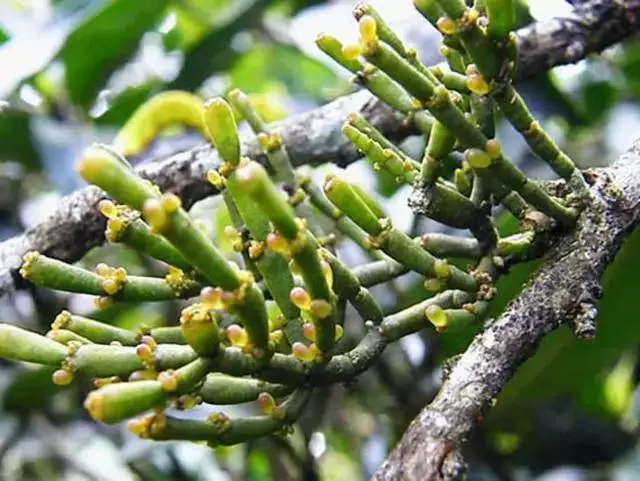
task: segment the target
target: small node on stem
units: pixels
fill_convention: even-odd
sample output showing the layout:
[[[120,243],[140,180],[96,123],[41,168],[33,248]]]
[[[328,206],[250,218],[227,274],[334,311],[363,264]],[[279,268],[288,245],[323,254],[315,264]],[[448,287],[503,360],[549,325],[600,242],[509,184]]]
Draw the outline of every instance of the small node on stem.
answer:
[[[473,169],[483,169],[488,167],[492,164],[492,159],[488,153],[482,150],[475,148],[470,148],[465,150],[464,155],[465,159]]]
[[[66,369],[57,369],[52,375],[52,381],[55,385],[60,386],[67,386],[72,382],[74,378],[74,373]]]
[[[441,17],[436,21],[436,26],[441,33],[445,35],[451,35],[456,33],[457,29],[456,24],[454,20],[448,17]]]
[[[497,139],[491,139],[486,142],[485,146],[485,150],[489,155],[493,159],[500,157],[502,153],[502,149],[500,144]]]
[[[342,53],[345,59],[349,61],[357,59],[362,54],[363,50],[360,44],[349,44],[351,45],[346,45],[342,47]]]
[[[314,299],[310,305],[309,311],[311,315],[314,319],[324,319],[331,315],[333,309],[330,303],[323,299]]]
[[[269,416],[273,414],[276,404],[275,400],[271,394],[267,392],[261,392],[256,399],[256,403],[260,411],[264,414]]]
[[[291,350],[294,357],[303,362],[307,362],[308,363],[313,362],[315,358],[315,354],[313,350],[308,346],[300,342],[295,342],[292,346]]]
[[[336,342],[342,339],[342,338],[344,334],[344,330],[342,326],[343,325],[337,324],[335,327],[335,340]]]
[[[451,269],[447,261],[443,259],[436,259],[434,263],[434,269],[436,276],[440,279],[448,279],[451,275]]]
[[[142,210],[143,216],[151,228],[152,232],[157,233],[162,232],[167,225],[168,221],[167,213],[161,201],[155,198],[152,198],[145,201]]]
[[[116,218],[118,214],[118,210],[116,205],[112,201],[107,199],[102,199],[98,204],[98,209],[103,216],[109,219]]]
[[[207,173],[207,181],[215,187],[219,191],[223,189],[225,185],[225,180],[223,176],[216,170],[209,170]]]
[[[448,322],[447,315],[444,309],[434,303],[425,309],[425,315],[430,322],[434,325],[436,331],[441,332],[446,328]]]
[[[246,347],[249,341],[248,335],[245,329],[237,324],[231,324],[226,328],[225,333],[227,338],[231,344],[236,347]]]
[[[289,292],[289,297],[291,301],[295,306],[304,311],[309,311],[312,306],[312,300],[309,294],[304,288],[300,287],[295,287]]]
[[[358,22],[360,35],[363,42],[368,43],[373,42],[377,40],[377,24],[375,20],[372,16],[368,15],[363,15]]]
[[[424,282],[424,286],[427,291],[432,292],[439,292],[442,290],[443,284],[441,280],[436,278],[429,278],[431,279],[426,279]]]
[[[303,324],[303,334],[305,338],[311,342],[315,342],[316,338],[316,329],[314,324],[309,322]]]
[[[172,392],[177,390],[179,385],[178,378],[174,370],[168,370],[162,372],[158,374],[157,380],[160,384],[164,392]]]
[[[176,195],[172,193],[164,193],[161,198],[161,202],[162,206],[167,213],[173,213],[181,207],[182,203],[180,198]]]

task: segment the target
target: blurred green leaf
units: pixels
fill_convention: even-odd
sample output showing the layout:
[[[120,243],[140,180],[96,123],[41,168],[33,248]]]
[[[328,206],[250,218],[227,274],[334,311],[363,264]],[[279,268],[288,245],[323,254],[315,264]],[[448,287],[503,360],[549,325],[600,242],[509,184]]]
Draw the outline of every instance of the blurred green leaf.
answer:
[[[35,149],[30,129],[30,118],[26,113],[12,110],[5,110],[0,115],[0,143],[0,161],[13,161],[21,163],[28,169],[32,170],[39,169],[40,165],[40,157]]]
[[[316,100],[324,100],[346,91],[347,85],[336,76],[334,72],[319,62],[306,56],[297,49],[289,45],[259,43],[239,59],[229,73],[231,83],[234,87],[249,92],[263,92],[269,88],[277,88],[282,85],[290,95],[304,97]]]
[[[110,102],[109,108],[106,112],[96,119],[96,124],[103,125],[116,125],[121,127],[125,122],[142,103],[149,98],[154,87],[151,83],[128,88]]]
[[[0,29],[0,45],[6,42],[9,38],[9,37],[4,30]]]
[[[581,93],[582,101],[586,113],[591,122],[598,122],[606,115],[616,102],[619,96],[619,90],[609,82],[604,81],[586,83],[582,88]]]
[[[177,77],[168,88],[193,91],[200,87],[205,80],[214,73],[223,71],[231,66],[241,53],[231,48],[231,42],[234,36],[238,33],[259,24],[263,13],[270,4],[270,0],[238,0],[223,14],[212,28],[211,32],[204,37],[186,52],[183,66]]]
[[[69,96],[73,103],[87,109],[93,102],[97,93],[106,83],[113,72],[129,59],[136,49],[143,34],[153,28],[163,16],[168,0],[110,0],[98,11],[87,19],[69,35],[60,53],[65,67],[65,78]]]
[[[39,367],[25,369],[15,375],[7,387],[3,394],[2,401],[3,408],[8,411],[24,414],[37,410],[41,410],[46,406],[50,399],[60,388],[54,385],[52,381],[52,374],[58,368],[51,366],[37,366]]]

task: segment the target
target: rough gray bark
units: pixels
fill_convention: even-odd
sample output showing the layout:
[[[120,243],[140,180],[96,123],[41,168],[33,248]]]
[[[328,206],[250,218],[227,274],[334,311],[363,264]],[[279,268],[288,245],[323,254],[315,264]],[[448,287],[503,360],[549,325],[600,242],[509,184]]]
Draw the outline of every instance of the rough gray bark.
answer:
[[[567,16],[536,23],[522,29],[518,33],[518,41],[520,56],[518,69],[522,72],[543,68],[548,69],[559,64],[574,63],[592,53],[601,51],[603,47],[613,45],[637,31],[640,8],[640,0],[599,0],[582,2],[576,6],[572,14]]]
[[[526,79],[557,65],[574,62],[592,52],[601,51],[637,30],[636,18],[640,10],[640,0],[619,1],[611,0],[592,0],[581,5],[571,17],[543,22],[518,30],[517,35],[521,51],[515,79]],[[400,140],[411,133],[401,120],[389,109],[367,93],[361,91],[299,116],[293,117],[275,126],[280,132],[295,165],[317,165],[328,161],[344,166],[358,159],[356,153],[341,133],[340,129],[348,113],[359,112],[387,136]],[[23,253],[32,250],[37,250],[49,256],[70,262],[78,260],[89,250],[103,242],[104,221],[97,213],[95,207],[101,196],[99,190],[87,188],[65,197],[52,216],[21,235],[0,243],[0,296],[14,288],[17,280],[15,273]],[[163,189],[180,195],[187,205],[214,193],[204,176],[207,169],[218,164],[217,154],[209,146],[197,146],[190,150],[142,167],[140,171]],[[243,150],[250,157],[260,159],[258,146],[252,139],[243,138]]]
[[[541,269],[519,296],[508,307],[501,317],[476,337],[454,366],[436,398],[416,417],[392,452],[373,477],[377,481],[429,481],[455,479],[464,469],[461,450],[472,429],[522,363],[533,354],[544,336],[566,322],[577,331],[590,330],[596,311],[594,303],[601,294],[600,279],[606,267],[610,264],[625,238],[640,222],[640,139],[609,168],[587,172],[586,178],[591,185],[592,198],[580,218],[574,231],[559,238],[548,253]]]

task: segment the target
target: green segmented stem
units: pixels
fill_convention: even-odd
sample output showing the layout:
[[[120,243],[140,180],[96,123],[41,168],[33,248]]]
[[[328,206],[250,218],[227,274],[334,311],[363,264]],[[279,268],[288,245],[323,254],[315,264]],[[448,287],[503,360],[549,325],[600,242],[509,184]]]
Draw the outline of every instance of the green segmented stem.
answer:
[[[204,102],[203,118],[203,122],[209,135],[209,139],[216,148],[222,159],[232,165],[237,165],[240,160],[240,143],[237,133],[237,129],[231,108],[223,98],[214,98]]]
[[[48,365],[60,365],[67,355],[67,348],[62,344],[47,338],[39,334],[8,324],[0,324],[0,357],[2,358]]]
[[[343,45],[339,40],[329,35],[323,34],[317,37],[316,42],[317,46],[326,54],[343,67],[356,75],[357,81],[369,90],[372,94],[397,111],[405,113],[409,113],[415,110],[415,105],[412,101],[411,96],[400,86],[384,73],[379,70],[367,65],[356,59],[347,59],[342,52]]]
[[[487,32],[490,38],[494,38],[499,40],[507,38],[509,34],[515,26],[516,22],[516,9],[514,0],[483,0],[483,6],[486,11],[489,22],[487,28]]]
[[[150,329],[147,333],[159,344],[186,344],[186,341],[182,335],[182,332],[179,326],[166,326],[162,327],[158,327]]]
[[[423,182],[432,183],[436,181],[442,169],[443,164],[443,160],[451,151],[455,142],[455,137],[440,121],[435,121],[431,130],[421,166],[421,178]]]
[[[275,134],[277,137],[272,147],[264,149],[269,161],[275,172],[277,178],[293,187],[297,185],[295,174],[292,164],[286,150],[282,144],[281,138]],[[233,89],[228,95],[232,105],[247,121],[255,134],[260,134],[275,135],[270,134],[265,124],[257,112],[252,106],[247,95],[237,89]]]
[[[163,404],[170,393],[179,393],[188,391],[205,376],[208,368],[208,362],[202,359],[197,359],[175,371],[176,387],[168,392],[161,381],[148,380],[144,381],[115,383],[109,384],[91,392],[85,402],[85,406],[94,419],[110,424],[118,422]]]
[[[53,259],[38,253],[33,252],[26,254],[21,270],[22,276],[35,285],[67,292],[73,292],[103,296],[110,295],[103,289],[103,278],[91,271]],[[178,291],[168,284],[164,278],[156,278],[126,275],[126,280],[119,290],[110,297],[117,300],[131,302],[171,300],[181,296],[189,297],[195,294],[199,286],[195,283],[187,285],[184,290]]]
[[[82,346],[67,359],[71,368],[91,377],[107,377],[116,376],[125,378],[135,371],[145,368],[143,361],[138,357],[135,346],[126,346],[89,344]],[[154,367],[159,370],[180,368],[196,359],[197,355],[188,345],[159,344],[154,354]]]
[[[386,317],[381,326],[383,336],[388,342],[392,342],[409,334],[425,328],[429,323],[426,316],[425,311],[430,306],[438,305],[442,308],[451,308],[460,306],[472,300],[468,293],[452,290],[448,290],[399,312]]]
[[[361,285],[356,275],[333,255],[325,250],[322,255],[332,268],[333,276],[333,289],[340,297],[348,300],[353,306],[364,321],[370,320],[376,325],[381,323],[384,316],[381,308],[375,299],[369,291]]]
[[[521,97],[510,83],[499,83],[492,91],[492,96],[508,120],[523,137],[529,146],[541,159],[545,160],[556,173],[567,180],[571,180],[577,170],[573,162],[540,126],[534,118]]]
[[[429,233],[424,235],[420,238],[421,246],[435,256],[440,257],[449,257],[471,259],[478,259],[482,254],[481,248],[479,243],[476,239],[460,237],[437,233]]]
[[[348,123],[343,126],[342,131],[352,144],[361,152],[366,155],[375,168],[383,168],[393,175],[396,179],[406,183],[413,183],[416,173],[412,162],[405,162],[402,157],[398,155],[396,151],[391,149],[385,149],[370,137],[353,126]]]
[[[344,211],[362,228],[374,237],[379,248],[396,261],[427,277],[433,277],[437,276],[435,267],[437,259],[429,253],[425,251],[415,242],[404,233],[387,225],[374,215],[351,188],[349,184],[331,176],[325,184],[325,192],[330,200],[339,208]],[[450,267],[448,282],[452,287],[474,292],[477,287],[477,282],[472,276],[455,267]]]
[[[330,311],[326,317],[314,319],[317,333],[317,345],[323,355],[323,361],[329,360],[335,341],[335,299],[326,279],[321,265],[316,242],[311,233],[302,228],[296,220],[292,207],[288,205],[269,178],[263,167],[258,163],[251,161],[236,172],[236,180],[247,192],[280,233],[291,243],[291,255],[301,271],[305,284],[313,300],[321,300],[327,302],[331,307]]]
[[[258,416],[233,418],[222,414],[212,417],[207,421],[191,420],[164,415],[158,429],[150,429],[150,438],[157,440],[180,440],[205,441],[214,446],[221,445],[233,445],[273,433],[285,425],[295,422],[301,412],[309,397],[309,391],[301,389],[292,394],[281,406],[283,414],[282,419],[272,416]]]
[[[413,2],[415,7],[431,24],[435,26],[438,20],[438,19],[442,17],[444,13],[435,0],[414,0]]]
[[[135,219],[127,223],[119,236],[118,241],[132,248],[180,269],[184,271],[190,270],[191,266],[174,246],[161,236],[152,233],[148,225],[141,219]]]
[[[284,396],[290,394],[294,390],[293,386],[287,385],[270,383],[256,379],[246,378],[240,378],[218,373],[211,373],[207,375],[203,384],[198,391],[199,396],[207,403],[221,405],[236,404],[254,401],[260,393],[267,392],[276,397]]]
[[[100,344],[109,344],[112,342],[117,342],[126,346],[133,346],[138,345],[139,335],[129,330],[77,315],[73,315],[67,311],[62,311],[56,318],[52,326],[52,330],[63,329],[71,331],[87,339],[92,342]]]

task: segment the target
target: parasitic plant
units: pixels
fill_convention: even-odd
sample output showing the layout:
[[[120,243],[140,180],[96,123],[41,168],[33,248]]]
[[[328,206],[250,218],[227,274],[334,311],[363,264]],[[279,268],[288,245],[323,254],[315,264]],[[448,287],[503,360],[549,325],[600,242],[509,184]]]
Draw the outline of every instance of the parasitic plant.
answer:
[[[416,9],[443,34],[441,52],[447,61],[435,66],[423,65],[414,49],[408,48],[369,4],[358,5],[354,13],[360,33],[359,43],[349,46],[326,34],[317,38],[318,47],[354,75],[354,81],[394,109],[427,142],[422,159],[411,158],[357,114],[345,119],[343,134],[372,164],[413,189],[408,205],[414,213],[469,232],[467,238],[429,233],[413,238],[393,225],[393,218],[360,187],[330,174],[321,187],[293,167],[279,135],[261,120],[246,95],[237,90],[203,103],[190,93],[163,93],[138,110],[111,146],[95,145],[86,151],[76,166],[80,176],[106,193],[97,207],[107,219],[106,237],[166,263],[165,278],[128,275],[125,269],[98,263],[94,272],[32,252],[25,255],[20,273],[31,284],[57,290],[95,295],[99,308],[114,302],[147,302],[185,299],[185,306],[175,326],[133,331],[62,311],[45,337],[10,325],[0,325],[0,357],[55,366],[53,383],[67,386],[77,375],[94,378],[96,387],[87,397],[84,405],[94,419],[111,424],[129,419],[129,430],[143,437],[160,440],[180,439],[227,445],[290,429],[317,386],[350,381],[369,368],[389,344],[420,330],[452,331],[480,324],[495,293],[495,281],[512,264],[525,261],[543,250],[552,230],[572,228],[587,194],[582,174],[536,122],[511,82],[518,53],[513,34],[513,0],[484,0],[469,8],[463,0],[415,0]],[[229,260],[183,208],[179,198],[141,178],[124,157],[141,152],[160,128],[176,121],[199,129],[214,145],[224,163],[205,174],[223,198],[233,223],[225,229],[242,264]],[[533,152],[566,181],[567,189],[551,192],[527,176],[508,159],[495,136],[495,112],[500,112],[524,138]],[[424,279],[424,297],[419,303],[386,315],[368,288],[391,281],[410,271]],[[165,408],[188,409],[200,403],[235,404],[254,401],[261,415],[238,418],[219,412],[202,419],[183,419]],[[351,268],[343,264],[331,246],[338,236],[325,236],[317,217],[334,225],[339,237],[351,239],[370,255],[371,262]],[[242,157],[235,121],[246,121],[257,136],[269,165]],[[346,302],[354,307],[367,332],[352,349],[342,338]],[[501,237],[493,210],[499,204],[519,221],[520,232]]]

